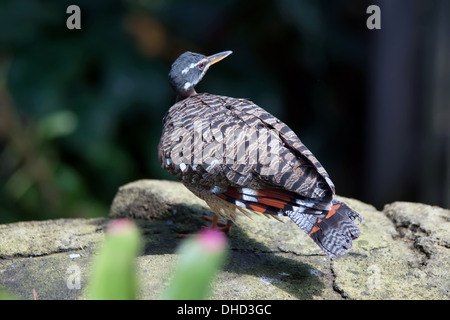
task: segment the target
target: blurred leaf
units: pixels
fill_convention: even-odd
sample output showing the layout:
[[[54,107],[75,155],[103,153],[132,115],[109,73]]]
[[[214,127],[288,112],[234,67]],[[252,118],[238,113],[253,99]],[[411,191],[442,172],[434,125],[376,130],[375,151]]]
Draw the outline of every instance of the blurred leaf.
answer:
[[[206,299],[210,291],[212,282],[217,272],[222,266],[227,254],[226,247],[226,239],[223,232],[212,229],[206,229],[193,237],[184,241],[178,251],[179,257],[177,265],[174,272],[174,277],[170,284],[163,293],[161,298],[168,300],[197,300]]]
[[[30,177],[23,168],[20,168],[14,172],[7,181],[4,186],[6,193],[10,195],[16,201],[23,197],[26,192],[30,189],[33,184],[33,182]]]
[[[135,225],[132,221],[123,219],[111,221],[108,227],[104,244],[94,262],[91,276],[87,291],[87,298],[95,300],[129,300],[136,299],[137,291],[137,285],[135,261],[141,247],[140,233]]]
[[[67,110],[58,110],[42,118],[38,123],[37,132],[39,136],[42,140],[48,140],[68,135],[74,132],[77,127],[77,123],[78,123],[76,115],[72,112]]]

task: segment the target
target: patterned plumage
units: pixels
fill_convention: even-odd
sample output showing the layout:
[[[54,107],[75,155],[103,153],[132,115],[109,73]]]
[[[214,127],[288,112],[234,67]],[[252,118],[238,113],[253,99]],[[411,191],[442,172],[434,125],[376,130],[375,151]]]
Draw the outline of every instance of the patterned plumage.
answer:
[[[159,145],[159,159],[161,166],[182,182],[185,186],[209,205],[215,214],[233,220],[238,213],[257,212],[273,216],[287,215],[305,232],[331,257],[342,255],[352,244],[352,240],[359,236],[359,231],[353,221],[360,216],[346,205],[334,199],[335,188],[325,169],[288,126],[263,109],[246,99],[239,99],[205,93],[197,94],[193,88],[201,79],[210,65],[222,59],[232,52],[225,52],[209,57],[187,52],[173,64],[169,77],[172,87],[176,90],[178,102],[171,107],[164,118],[162,135]],[[197,74],[187,75],[191,70]]]

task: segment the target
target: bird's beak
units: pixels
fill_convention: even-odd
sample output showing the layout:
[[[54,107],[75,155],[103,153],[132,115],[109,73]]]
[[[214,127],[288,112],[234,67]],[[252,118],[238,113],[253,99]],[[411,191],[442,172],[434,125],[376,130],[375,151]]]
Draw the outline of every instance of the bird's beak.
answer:
[[[210,66],[220,61],[232,53],[232,51],[224,51],[207,57],[207,62],[208,66]]]

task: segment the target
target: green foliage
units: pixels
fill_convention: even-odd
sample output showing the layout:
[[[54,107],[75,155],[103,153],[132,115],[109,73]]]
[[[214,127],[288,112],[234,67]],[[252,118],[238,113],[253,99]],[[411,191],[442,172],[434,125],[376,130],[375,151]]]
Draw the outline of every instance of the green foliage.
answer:
[[[161,298],[168,300],[199,300],[207,298],[211,288],[211,284],[214,279],[216,272],[221,268],[226,257],[227,252],[225,249],[226,240],[224,234],[218,231],[210,230],[199,234],[190,239],[187,239],[178,250],[179,256],[179,260],[174,272],[172,281],[162,294]]]
[[[92,272],[86,295],[88,299],[101,300],[129,300],[136,299],[137,295],[137,277],[135,265],[135,260],[139,253],[141,245],[141,241],[139,231],[133,222],[126,220],[116,220],[109,225],[104,244],[94,261]]]
[[[109,225],[104,244],[94,262],[93,268],[86,295],[87,299],[100,299],[129,300],[138,298],[138,280],[135,265],[135,260],[140,250],[141,244],[139,231],[133,222],[126,220],[116,220]],[[176,300],[184,299],[195,300],[207,299],[212,283],[217,272],[221,268],[226,257],[226,238],[222,232],[214,230],[203,231],[191,238],[185,240],[178,250],[179,259],[174,271],[173,278],[161,296],[161,299]]]

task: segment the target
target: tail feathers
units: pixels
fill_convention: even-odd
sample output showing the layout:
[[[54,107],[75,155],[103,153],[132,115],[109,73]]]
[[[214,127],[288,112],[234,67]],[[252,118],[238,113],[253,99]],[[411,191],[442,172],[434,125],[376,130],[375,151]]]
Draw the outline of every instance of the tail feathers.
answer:
[[[219,197],[238,206],[261,213],[273,215],[286,215],[287,211],[301,210],[303,212],[313,214],[320,214],[322,211],[330,209],[331,198],[311,199],[306,199],[293,192],[279,189],[269,188],[259,189],[257,190],[249,188],[238,188],[230,187],[224,192],[215,194]]]
[[[215,194],[220,198],[243,208],[270,215],[287,215],[305,232],[313,239],[326,254],[333,258],[344,254],[347,249],[351,248],[353,240],[359,237],[359,230],[354,222],[355,218],[361,221],[360,215],[351,209],[345,204],[334,199],[329,198],[315,199],[305,199],[294,193],[285,190],[270,188],[266,188],[257,190],[248,188],[238,188],[230,187],[224,192]]]
[[[351,209],[345,204],[334,199],[332,207],[328,212],[324,211],[321,216],[307,214],[296,212],[289,212],[288,215],[298,226],[310,236],[323,251],[332,258],[343,255],[346,251],[352,247],[352,241],[359,237],[359,230],[354,222],[355,218],[361,221],[360,215]]]

